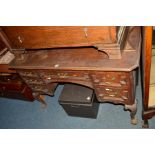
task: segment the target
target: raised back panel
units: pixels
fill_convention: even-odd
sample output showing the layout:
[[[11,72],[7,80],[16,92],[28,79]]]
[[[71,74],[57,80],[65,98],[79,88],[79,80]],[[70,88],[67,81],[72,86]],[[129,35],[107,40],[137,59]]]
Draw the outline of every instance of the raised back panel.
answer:
[[[66,47],[87,46],[92,46],[99,43],[116,43],[117,41],[117,28],[114,26],[27,26],[21,26],[15,27],[17,26],[14,26],[10,27],[2,27],[3,30],[6,35],[10,41],[13,49],[30,49],[49,48]]]

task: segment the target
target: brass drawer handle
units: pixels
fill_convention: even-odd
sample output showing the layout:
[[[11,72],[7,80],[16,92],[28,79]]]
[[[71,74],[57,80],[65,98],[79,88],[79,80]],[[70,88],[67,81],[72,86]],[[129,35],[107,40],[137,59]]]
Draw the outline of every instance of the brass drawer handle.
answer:
[[[95,79],[94,82],[97,83],[100,81],[97,79]]]
[[[111,97],[115,97],[115,95],[113,94],[108,95]]]
[[[51,77],[48,77],[45,79],[50,80],[51,80]]]
[[[67,78],[68,77],[68,73],[57,73],[58,78]]]
[[[114,81],[116,78],[114,76],[110,79]]]
[[[119,82],[123,85],[126,85],[126,81],[122,80]]]
[[[106,82],[104,83],[110,85],[112,83],[110,82]]]
[[[108,88],[104,89],[107,91],[111,91],[112,90]]]
[[[122,100],[123,99],[127,100],[128,98],[126,96],[122,96]]]

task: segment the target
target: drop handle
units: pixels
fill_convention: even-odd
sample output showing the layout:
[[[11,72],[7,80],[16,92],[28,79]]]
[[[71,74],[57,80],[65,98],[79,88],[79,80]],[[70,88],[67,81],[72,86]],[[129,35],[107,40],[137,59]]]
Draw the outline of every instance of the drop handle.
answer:
[[[129,99],[125,96],[122,96],[122,99],[126,99],[124,100]]]
[[[98,79],[95,79],[94,82],[97,83],[101,80]]]
[[[115,95],[113,94],[108,95],[111,97],[115,97]]]
[[[51,80],[51,77],[48,77],[45,79],[50,80]]]
[[[119,82],[123,85],[127,84],[126,83],[126,81],[122,80]]]
[[[22,44],[24,40],[24,38],[20,36],[18,36],[18,41]]]

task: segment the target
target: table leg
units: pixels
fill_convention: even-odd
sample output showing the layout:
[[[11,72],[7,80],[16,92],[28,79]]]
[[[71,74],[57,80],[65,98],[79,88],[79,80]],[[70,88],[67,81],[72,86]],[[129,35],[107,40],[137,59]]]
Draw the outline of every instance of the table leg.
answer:
[[[130,110],[131,122],[131,124],[136,125],[137,125],[138,121],[137,117],[136,119],[137,107],[137,99],[136,101],[135,99],[134,104],[130,105],[125,105],[125,110]]]

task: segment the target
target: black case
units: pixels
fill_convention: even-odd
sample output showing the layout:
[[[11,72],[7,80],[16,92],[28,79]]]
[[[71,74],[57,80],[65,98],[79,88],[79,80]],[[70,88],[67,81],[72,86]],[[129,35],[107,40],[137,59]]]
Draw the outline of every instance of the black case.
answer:
[[[59,98],[59,102],[60,104],[64,109],[66,111],[68,115],[82,117],[96,118],[97,116],[99,105],[99,103],[98,103],[94,93],[92,89],[82,86],[74,84],[65,84],[63,89]]]

